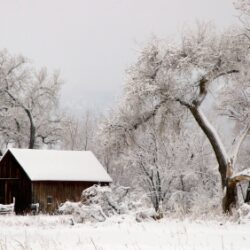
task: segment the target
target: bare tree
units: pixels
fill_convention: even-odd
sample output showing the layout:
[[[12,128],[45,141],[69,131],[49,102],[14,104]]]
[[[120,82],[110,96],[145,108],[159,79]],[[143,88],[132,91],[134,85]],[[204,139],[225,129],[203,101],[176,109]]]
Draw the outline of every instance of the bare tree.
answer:
[[[172,170],[168,161],[170,159],[167,151],[166,144],[161,140],[162,138],[157,131],[155,126],[150,125],[146,130],[147,132],[142,135],[138,136],[139,137],[131,148],[128,153],[128,159],[135,170],[137,176],[136,180],[142,187],[146,191],[147,195],[150,199],[156,212],[161,213],[163,209],[162,206],[170,185],[174,177],[171,173],[169,176],[165,173]],[[167,177],[171,176],[171,178]]]
[[[96,125],[96,118],[92,111],[88,110],[81,116],[83,117],[80,118],[75,116],[67,113],[64,114],[63,126],[61,138],[61,146],[63,149],[78,150],[95,150],[95,147],[93,141]]]
[[[62,83],[57,72],[52,75],[48,74],[46,69],[43,69],[36,73],[32,68],[27,59],[21,56],[12,56],[6,51],[2,51],[0,54],[1,59],[0,78],[1,83],[0,94],[3,102],[2,107],[3,121],[1,129],[2,134],[6,136],[8,142],[16,144],[19,147],[24,147],[33,148],[38,146],[37,143],[54,144],[58,139],[58,132],[60,129],[59,121],[60,121],[57,108],[60,88]]]
[[[143,129],[142,131],[137,131],[137,134],[134,139],[134,144],[130,146],[127,155],[127,160],[131,165],[130,169],[134,168],[135,175],[134,180],[138,184],[145,190],[152,203],[154,208],[157,213],[161,214],[163,210],[163,205],[168,202],[165,199],[170,197],[175,191],[179,189],[178,184],[176,186],[177,179],[181,179],[183,191],[184,191],[183,185],[183,177],[187,173],[186,169],[195,174],[195,164],[191,164],[194,156],[192,153],[192,149],[186,140],[180,140],[180,135],[176,134],[174,130],[169,125],[166,133],[159,130],[159,126],[153,118]],[[133,186],[137,186],[135,182]]]

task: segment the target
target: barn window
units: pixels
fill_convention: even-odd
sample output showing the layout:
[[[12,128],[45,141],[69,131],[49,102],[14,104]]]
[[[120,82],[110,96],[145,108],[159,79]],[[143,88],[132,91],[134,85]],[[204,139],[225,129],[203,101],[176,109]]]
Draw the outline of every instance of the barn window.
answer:
[[[53,203],[53,197],[51,196],[47,196],[47,203],[48,205]]]

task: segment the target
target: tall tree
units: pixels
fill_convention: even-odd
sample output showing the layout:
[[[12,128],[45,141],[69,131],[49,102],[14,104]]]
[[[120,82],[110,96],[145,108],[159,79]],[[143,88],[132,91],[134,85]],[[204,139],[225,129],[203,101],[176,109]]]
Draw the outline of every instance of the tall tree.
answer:
[[[234,36],[235,31],[230,30],[222,34],[217,34],[210,25],[200,24],[195,32],[189,30],[182,35],[181,42],[165,42],[163,43],[156,41],[148,45],[142,52],[136,64],[130,68],[129,73],[130,77],[125,87],[123,99],[119,105],[120,117],[109,129],[115,129],[120,131],[120,138],[125,138],[139,127],[146,123],[155,116],[161,114],[162,119],[176,118],[180,118],[182,113],[187,109],[206,136],[212,148],[219,166],[218,170],[220,174],[221,178],[222,187],[225,192],[225,196],[223,200],[223,208],[225,212],[230,211],[231,206],[236,204],[235,190],[237,182],[248,177],[240,176],[234,176],[236,159],[240,146],[248,132],[248,125],[244,127],[240,134],[234,141],[233,145],[233,150],[227,150],[222,142],[221,138],[216,130],[212,125],[203,111],[203,104],[210,92],[217,92],[220,87],[227,87],[226,81],[231,82],[235,86],[239,85],[242,81],[248,81],[249,56],[249,44],[247,39],[243,36]],[[130,117],[125,125],[123,121],[124,112]],[[153,107],[148,106],[147,103],[152,103]],[[233,152],[232,156],[229,152]]]
[[[55,143],[58,138],[60,128],[59,121],[59,114],[57,108],[60,88],[62,83],[57,72],[50,76],[45,68],[37,72],[33,69],[28,60],[21,56],[12,56],[6,51],[1,51],[0,56],[1,63],[0,74],[0,81],[1,83],[0,94],[2,102],[1,106],[3,122],[1,124],[0,131],[7,139],[8,143],[21,147],[35,148],[40,143],[50,144]]]

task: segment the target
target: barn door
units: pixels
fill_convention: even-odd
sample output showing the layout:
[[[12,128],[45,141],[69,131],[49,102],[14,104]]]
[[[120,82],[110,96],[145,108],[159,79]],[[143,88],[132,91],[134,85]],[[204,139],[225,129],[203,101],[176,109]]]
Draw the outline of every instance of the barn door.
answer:
[[[9,179],[5,181],[5,204],[9,204],[13,203],[13,201],[16,196],[17,190],[18,190],[17,183],[17,182],[18,181]]]
[[[16,187],[18,187],[15,198],[15,213],[18,214],[22,214],[29,211],[30,210],[31,202],[31,183],[16,182]]]
[[[13,203],[13,199],[15,196],[17,189],[16,182],[9,178],[4,178],[6,179],[0,179],[0,204],[9,204]]]
[[[31,201],[31,183],[29,182],[24,182],[17,178],[7,178],[3,179],[0,179],[0,204],[9,204],[13,203],[14,199],[15,199],[14,209],[17,214],[21,214],[30,209]]]

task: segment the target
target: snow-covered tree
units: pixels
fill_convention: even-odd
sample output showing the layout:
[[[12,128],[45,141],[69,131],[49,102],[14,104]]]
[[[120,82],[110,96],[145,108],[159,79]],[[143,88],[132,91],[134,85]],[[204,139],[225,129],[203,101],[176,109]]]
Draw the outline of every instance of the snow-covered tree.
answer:
[[[33,69],[28,60],[21,56],[13,56],[4,50],[0,52],[0,62],[1,66],[0,71],[0,79],[1,85],[0,90],[1,102],[1,116],[2,120],[0,130],[2,137],[6,144],[10,143],[18,147],[36,148],[39,144],[54,144],[58,139],[60,127],[59,122],[60,122],[58,108],[59,91],[62,83],[58,73],[48,74],[45,68],[37,72]]]
[[[249,48],[248,40],[243,36],[235,36],[235,30],[227,30],[225,33],[219,34],[209,25],[201,24],[196,31],[189,30],[182,35],[181,43],[177,41],[163,42],[155,41],[149,44],[142,52],[136,64],[131,67],[128,72],[129,78],[125,86],[123,98],[119,105],[119,115],[111,123],[108,129],[118,132],[118,137],[117,142],[121,149],[123,144],[128,144],[132,134],[141,126],[157,115],[162,117],[162,119],[169,119],[173,120],[180,119],[187,109],[202,131],[203,131],[212,147],[215,157],[219,166],[218,170],[220,174],[221,178],[222,187],[225,192],[225,196],[223,200],[223,207],[225,212],[229,211],[231,206],[236,203],[235,196],[235,188],[236,184],[242,177],[234,176],[234,168],[236,161],[236,156],[239,150],[240,146],[248,131],[248,127],[244,127],[240,134],[234,141],[232,150],[226,149],[218,133],[205,114],[203,105],[204,101],[211,92],[217,92],[220,87],[227,87],[226,81],[238,86],[243,81],[247,81],[249,62],[248,52]],[[219,96],[216,98],[223,98]],[[150,107],[148,103],[152,104]]]
[[[171,126],[165,124],[164,132],[159,130],[159,124],[152,118],[143,129],[139,129],[134,137],[134,144],[129,147],[126,158],[131,168],[127,170],[134,172],[133,186],[138,185],[144,189],[152,204],[156,212],[161,212],[167,207],[171,207],[169,200],[173,200],[176,193],[180,194],[181,192],[186,198],[186,200],[182,199],[180,206],[187,207],[188,199],[191,195],[190,193],[191,187],[195,185],[200,177],[199,174],[206,174],[207,171],[198,169],[197,159],[199,159],[199,154],[195,152],[194,147],[195,143],[190,144],[189,140],[192,138],[195,142],[195,137],[199,136],[183,128],[179,133],[176,133]]]
[[[94,136],[96,127],[96,118],[92,111],[88,110],[81,116],[80,114],[76,115],[69,114],[69,112],[64,113],[64,118],[62,124],[62,131],[60,147],[63,149],[72,150],[95,150],[94,140]],[[80,115],[81,117],[79,118]]]

